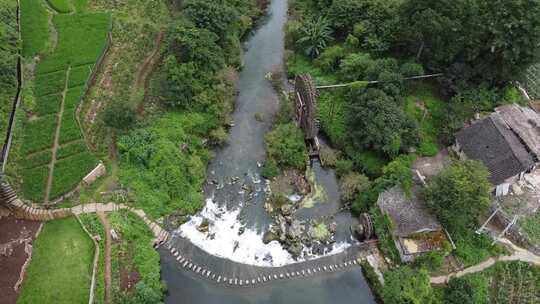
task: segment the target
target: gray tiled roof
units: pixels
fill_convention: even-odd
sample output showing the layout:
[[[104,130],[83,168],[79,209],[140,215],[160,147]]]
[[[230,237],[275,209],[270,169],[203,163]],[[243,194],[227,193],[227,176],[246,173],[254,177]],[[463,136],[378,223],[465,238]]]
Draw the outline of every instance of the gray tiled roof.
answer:
[[[531,168],[534,163],[532,158],[514,132],[508,128],[503,120],[498,113],[493,113],[488,117],[469,126],[463,129],[456,134],[456,140],[467,157],[471,159],[483,161],[490,173],[490,181],[495,185],[501,184],[507,179]]]
[[[419,232],[441,231],[442,227],[437,220],[427,207],[421,196],[420,190],[417,186],[413,187],[409,196],[404,193],[402,189],[396,186],[381,193],[378,198],[377,204],[381,210],[389,215],[394,225],[394,229],[393,234],[402,237],[406,237]]]

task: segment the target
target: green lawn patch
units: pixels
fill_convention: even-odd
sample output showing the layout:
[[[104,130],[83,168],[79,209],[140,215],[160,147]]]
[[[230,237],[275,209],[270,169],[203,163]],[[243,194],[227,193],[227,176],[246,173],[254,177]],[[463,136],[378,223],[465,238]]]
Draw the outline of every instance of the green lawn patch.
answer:
[[[21,169],[21,176],[23,180],[21,187],[22,194],[24,198],[34,201],[39,202],[43,201],[45,193],[45,189],[49,170],[48,166],[44,165],[38,167],[27,169]]]
[[[48,14],[44,1],[28,0],[20,0],[21,18],[21,26],[22,48],[23,56],[27,57],[31,57],[45,51],[49,44]]]
[[[73,8],[72,9],[71,1],[67,0],[47,0],[47,1],[51,7],[55,10],[60,13],[68,13],[72,12]]]
[[[412,90],[412,94],[406,97],[405,108],[405,112],[417,121],[419,126],[419,132],[421,140],[418,150],[419,153],[424,156],[433,156],[437,154],[440,148],[439,142],[441,126],[440,124],[446,112],[446,102],[439,97],[437,95],[434,88],[430,84],[424,83],[418,83]]]
[[[78,12],[82,12],[86,9],[88,0],[72,0],[74,6],[76,11]]]
[[[34,113],[39,117],[51,114],[57,113],[60,109],[62,98],[62,93],[53,94],[37,97],[36,98],[36,103],[34,107]]]
[[[94,244],[80,226],[74,217],[66,219],[53,221],[46,223],[40,235],[33,245],[32,260],[27,271],[20,295],[17,301],[18,304],[32,303],[87,303],[88,299],[91,280],[94,252]]]
[[[50,195],[50,199],[54,199],[74,189],[81,181],[97,164],[96,158],[88,152],[84,152],[58,161],[56,162],[53,176],[53,180]]]
[[[23,150],[24,154],[27,154],[49,148],[53,146],[54,136],[58,119],[56,115],[48,115],[29,121],[25,126],[23,141]]]

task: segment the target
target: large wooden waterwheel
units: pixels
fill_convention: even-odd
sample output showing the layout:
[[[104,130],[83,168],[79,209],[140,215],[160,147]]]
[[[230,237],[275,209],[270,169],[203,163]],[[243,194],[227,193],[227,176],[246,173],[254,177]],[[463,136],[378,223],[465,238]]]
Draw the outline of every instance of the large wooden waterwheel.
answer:
[[[306,141],[314,141],[318,133],[317,102],[318,93],[312,78],[309,74],[298,74],[295,79],[295,96],[296,116],[299,127],[303,130]]]

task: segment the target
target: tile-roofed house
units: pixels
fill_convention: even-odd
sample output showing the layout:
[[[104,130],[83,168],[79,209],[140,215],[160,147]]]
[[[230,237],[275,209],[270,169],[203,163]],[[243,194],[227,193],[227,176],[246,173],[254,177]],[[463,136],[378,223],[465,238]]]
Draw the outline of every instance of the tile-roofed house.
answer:
[[[420,188],[414,186],[410,194],[406,194],[400,187],[393,187],[381,193],[378,198],[377,203],[380,210],[389,217],[393,224],[392,229],[392,235],[402,261],[406,262],[414,260],[418,256],[432,250],[438,250],[444,247],[443,243],[447,241],[446,235],[443,228],[425,204],[420,193]]]
[[[498,111],[485,118],[480,120],[461,130],[456,135],[456,143],[453,147],[462,157],[482,161],[486,166],[490,174],[489,180],[496,186],[496,191],[497,195],[505,195],[508,191],[509,185],[519,178],[525,173],[533,169],[535,165],[536,149],[540,154],[540,147],[535,147],[536,143],[540,142],[540,130],[531,130],[525,126],[528,124],[516,120],[517,114],[523,113],[518,106],[507,106],[498,108]],[[531,143],[530,148],[525,142]],[[520,134],[528,137],[521,138]],[[534,137],[535,131],[538,136]]]

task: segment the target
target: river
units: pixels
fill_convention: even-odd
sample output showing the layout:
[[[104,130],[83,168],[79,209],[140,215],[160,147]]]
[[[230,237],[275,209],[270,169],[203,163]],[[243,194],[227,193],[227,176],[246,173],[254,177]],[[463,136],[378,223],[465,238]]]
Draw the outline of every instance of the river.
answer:
[[[273,221],[263,206],[269,190],[267,181],[260,177],[260,165],[265,161],[265,147],[264,136],[271,128],[272,118],[278,107],[278,97],[266,75],[271,72],[283,71],[284,61],[284,28],[287,18],[287,0],[272,0],[267,13],[244,44],[243,65],[238,84],[239,92],[233,114],[233,123],[226,146],[218,150],[208,169],[208,184],[205,189],[206,207],[173,233],[173,239],[186,240],[205,252],[204,262],[209,268],[223,266],[227,260],[249,265],[269,267],[282,266],[297,262],[276,240],[264,245],[262,235]],[[216,284],[182,268],[168,252],[160,250],[162,258],[162,275],[169,288],[165,303],[374,303],[373,296],[363,277],[359,266],[347,271],[324,274],[304,279],[276,281],[255,287],[239,288]],[[339,201],[335,173],[314,163],[313,168],[316,179],[326,189],[328,202],[311,209],[299,210],[299,217],[311,218],[334,214],[338,224],[335,244],[327,254],[340,252],[352,244],[348,227],[354,221],[348,212],[337,212]],[[207,224],[207,232],[197,229],[203,222]],[[262,116],[264,120],[256,119],[256,113]]]

